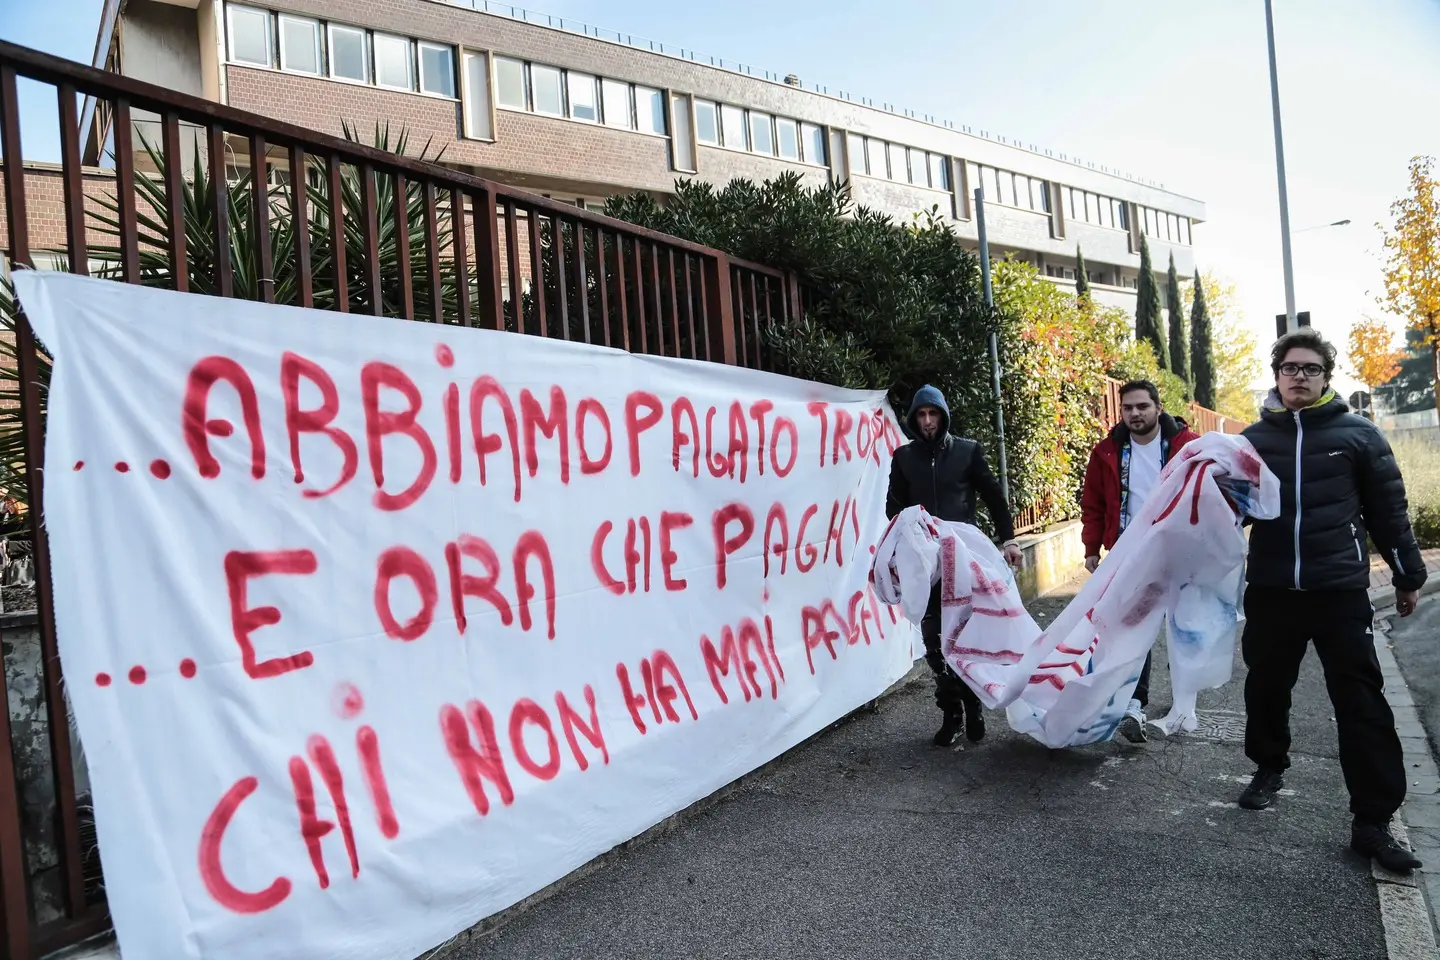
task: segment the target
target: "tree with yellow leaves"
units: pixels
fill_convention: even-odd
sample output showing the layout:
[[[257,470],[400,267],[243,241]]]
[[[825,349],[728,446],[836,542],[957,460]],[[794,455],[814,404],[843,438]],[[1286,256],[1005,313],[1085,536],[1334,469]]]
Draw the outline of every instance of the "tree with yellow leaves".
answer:
[[[1434,158],[1417,156],[1410,161],[1410,192],[1391,205],[1392,226],[1377,225],[1383,234],[1383,272],[1385,291],[1378,301],[1390,311],[1404,318],[1409,328],[1418,334],[1432,358],[1432,384],[1436,407],[1440,411],[1440,189],[1434,176]]]
[[[1354,376],[1373,392],[1375,388],[1389,382],[1398,372],[1405,353],[1395,346],[1394,334],[1384,322],[1368,317],[1355,321],[1350,330],[1348,337],[1348,355]]]

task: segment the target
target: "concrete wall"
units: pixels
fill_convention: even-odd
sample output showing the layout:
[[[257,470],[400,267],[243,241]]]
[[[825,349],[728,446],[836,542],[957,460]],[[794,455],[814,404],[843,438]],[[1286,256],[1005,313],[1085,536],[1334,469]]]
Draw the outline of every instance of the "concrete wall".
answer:
[[[1024,566],[1016,575],[1022,598],[1029,600],[1047,594],[1075,576],[1084,564],[1084,548],[1080,538],[1081,526],[1080,521],[1070,521],[1055,526],[1045,532],[1020,538],[1020,544],[1024,557]]]

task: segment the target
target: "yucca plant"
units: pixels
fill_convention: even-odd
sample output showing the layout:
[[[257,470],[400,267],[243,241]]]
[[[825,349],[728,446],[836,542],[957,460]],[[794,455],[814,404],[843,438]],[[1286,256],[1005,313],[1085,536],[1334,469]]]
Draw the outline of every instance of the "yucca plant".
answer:
[[[249,171],[228,182],[214,182],[198,152],[181,190],[179,218],[185,233],[186,261],[182,266],[191,292],[213,294],[219,289],[213,213],[216,191],[224,191],[229,230],[231,284],[235,297],[260,300],[261,280],[256,253],[253,190],[265,190],[276,303],[298,305],[301,299],[293,199],[295,188],[306,189],[315,307],[332,310],[338,303],[333,267],[337,237],[332,221],[328,178],[318,160],[283,185],[259,184]],[[396,218],[397,195],[392,177],[377,174],[375,203],[381,289],[371,289],[362,219],[364,184],[358,168],[342,166],[341,193],[345,218],[337,239],[345,246],[347,302],[352,313],[371,313],[378,297],[383,316],[402,316],[399,248]],[[0,334],[0,377],[0,494],[29,505],[25,476],[25,432],[18,405],[20,386],[14,337],[17,305],[12,286],[0,276]],[[164,181],[169,158],[142,139],[142,146],[156,173],[137,173],[134,180],[141,284],[175,289],[175,267],[169,255],[171,212]],[[435,315],[427,250],[424,193],[419,184],[408,183],[404,202],[415,317],[428,320]],[[100,198],[101,210],[86,210],[92,227],[107,240],[88,251],[98,277],[121,279],[122,257],[119,205],[115,198]],[[463,282],[451,257],[452,216],[444,197],[437,198],[437,216],[442,322],[458,322],[458,283]],[[405,155],[410,142],[407,133],[376,124],[372,145],[387,152]],[[43,349],[39,356],[40,407],[45,411],[51,365]],[[441,155],[427,143],[417,154],[422,161],[437,162]],[[352,142],[360,142],[357,131],[346,123],[343,135]]]

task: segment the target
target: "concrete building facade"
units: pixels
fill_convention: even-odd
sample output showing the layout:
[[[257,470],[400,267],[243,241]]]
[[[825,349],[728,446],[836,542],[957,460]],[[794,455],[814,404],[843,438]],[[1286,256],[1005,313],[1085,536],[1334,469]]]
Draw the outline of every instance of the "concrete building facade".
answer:
[[[935,208],[967,244],[978,243],[972,196],[976,186],[985,191],[987,232],[994,252],[1030,261],[1058,283],[1074,284],[1077,246],[1082,247],[1096,298],[1133,310],[1141,235],[1147,238],[1158,270],[1173,256],[1182,276],[1194,270],[1192,227],[1205,219],[1204,204],[1154,184],[1047,151],[803,85],[798,78],[767,76],[678,49],[477,0],[254,0],[107,0],[95,53],[96,66],[335,135],[348,123],[366,138],[377,125],[407,130],[413,150],[426,143],[445,165],[595,209],[611,194],[645,190],[662,198],[686,177],[722,184],[737,176],[760,181],[791,170],[813,185],[833,178],[848,181],[855,203],[904,219]],[[113,137],[104,109],[86,105],[87,163],[106,167]],[[135,115],[136,137],[158,138],[154,117]]]

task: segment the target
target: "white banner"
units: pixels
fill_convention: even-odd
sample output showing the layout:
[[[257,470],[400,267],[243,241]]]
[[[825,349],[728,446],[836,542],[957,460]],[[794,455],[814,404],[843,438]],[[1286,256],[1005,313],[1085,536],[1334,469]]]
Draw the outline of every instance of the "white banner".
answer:
[[[881,397],[732,367],[645,356],[533,337],[184,295],[50,273],[17,272],[15,285],[35,329],[53,355],[44,489],[61,657],[90,772],[108,897],[125,960],[409,958],[515,902],[779,754],[881,692],[908,670],[920,645],[914,629],[877,601],[866,579],[880,529],[889,459],[901,436]]]

